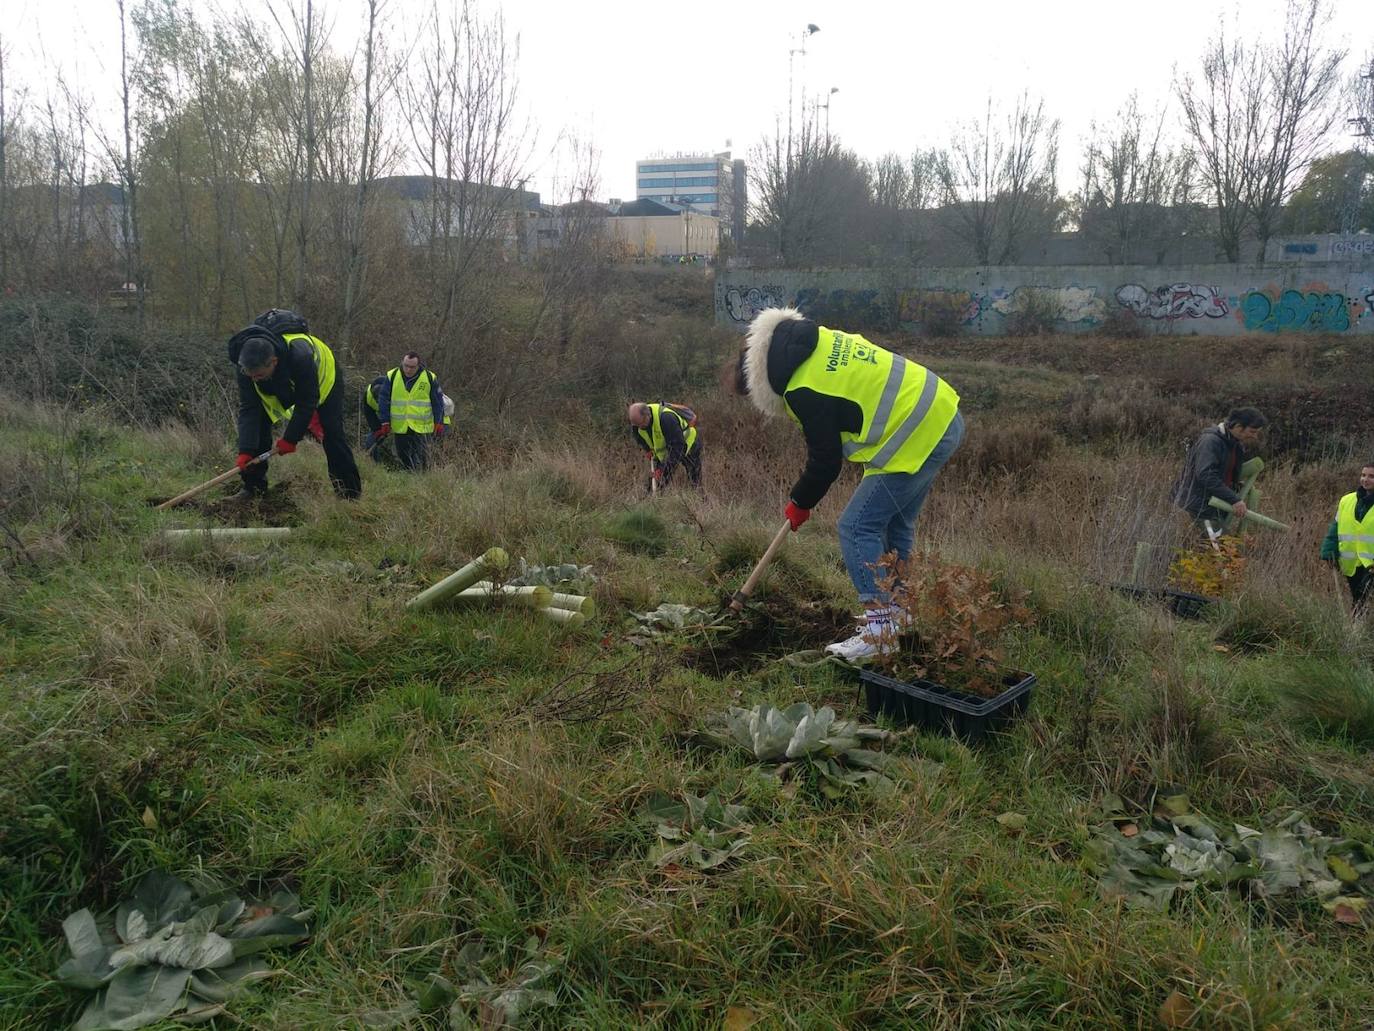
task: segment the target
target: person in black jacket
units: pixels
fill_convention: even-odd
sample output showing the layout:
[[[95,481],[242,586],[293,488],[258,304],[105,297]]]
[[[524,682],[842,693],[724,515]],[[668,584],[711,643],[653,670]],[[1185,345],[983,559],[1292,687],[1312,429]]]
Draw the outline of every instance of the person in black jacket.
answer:
[[[1240,481],[1240,468],[1258,444],[1262,428],[1268,423],[1266,417],[1254,407],[1241,407],[1231,411],[1223,422],[1204,431],[1188,451],[1183,468],[1170,494],[1174,504],[1190,514],[1197,523],[1208,521],[1218,525],[1226,520],[1228,514],[1211,506],[1208,499],[1214,496],[1233,505],[1232,515],[1238,521],[1244,518],[1248,508],[1237,492]]]
[[[268,462],[253,462],[262,453],[289,454],[308,432],[323,444],[331,483],[339,497],[356,500],[361,494],[361,479],[343,426],[343,376],[326,344],[305,332],[303,319],[295,331],[284,335],[256,322],[233,336],[228,343],[228,359],[236,366],[239,406],[237,423],[239,466],[245,491],[249,496],[266,492]],[[274,423],[284,418],[288,421],[279,439],[273,445],[272,430]],[[260,322],[279,312],[269,312],[259,318]]]

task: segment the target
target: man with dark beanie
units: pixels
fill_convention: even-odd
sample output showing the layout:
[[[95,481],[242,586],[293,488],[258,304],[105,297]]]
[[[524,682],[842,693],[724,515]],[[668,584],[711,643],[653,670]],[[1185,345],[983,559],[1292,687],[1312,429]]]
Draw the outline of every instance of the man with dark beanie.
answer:
[[[1358,614],[1362,612],[1374,581],[1371,569],[1374,564],[1374,497],[1374,463],[1366,463],[1360,470],[1357,490],[1340,498],[1336,515],[1329,527],[1320,552],[1321,559],[1336,564],[1347,581],[1352,596],[1354,612]]]
[[[1246,504],[1237,491],[1240,484],[1242,466],[1259,440],[1261,430],[1267,423],[1267,418],[1254,407],[1241,407],[1231,411],[1223,422],[1207,428],[1189,449],[1184,466],[1172,490],[1173,504],[1190,514],[1197,523],[1211,522],[1220,527],[1227,518],[1227,513],[1210,506],[1209,499],[1214,496],[1233,505],[1232,514],[1237,525],[1247,512]]]
[[[871,660],[891,645],[894,626],[888,595],[878,586],[877,565],[889,551],[904,561],[911,554],[916,520],[936,475],[962,442],[965,428],[954,389],[934,373],[857,335],[823,327],[791,308],[769,308],[758,313],[750,325],[736,375],[736,391],[747,394],[761,411],[770,416],[786,414],[800,426],[807,444],[807,463],[785,506],[785,515],[795,532],[838,477],[845,459],[864,465],[863,478],[838,522],[844,564],[865,608],[864,624],[855,637],[827,646],[827,652],[854,663]]]
[[[255,462],[256,456],[270,451],[274,454],[291,454],[307,432],[323,444],[332,487],[341,498],[356,499],[361,495],[360,475],[344,430],[342,369],[337,368],[332,352],[321,340],[309,334],[303,318],[296,313],[274,309],[259,316],[254,323],[234,335],[228,342],[228,359],[236,366],[239,403],[237,426],[240,470],[245,494],[250,496],[266,492],[268,462]],[[287,422],[280,438],[273,445],[272,426],[283,419]]]

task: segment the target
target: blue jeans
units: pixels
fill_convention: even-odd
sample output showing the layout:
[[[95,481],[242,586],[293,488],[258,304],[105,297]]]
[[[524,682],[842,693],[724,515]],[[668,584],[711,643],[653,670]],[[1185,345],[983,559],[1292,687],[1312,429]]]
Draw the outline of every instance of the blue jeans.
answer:
[[[937,473],[960,446],[964,436],[964,421],[958,412],[929,458],[913,473],[877,473],[864,477],[841,516],[838,525],[842,555],[848,573],[863,603],[884,603],[889,599],[878,586],[875,568],[884,554],[894,550],[902,561],[910,556],[914,538],[915,523]]]

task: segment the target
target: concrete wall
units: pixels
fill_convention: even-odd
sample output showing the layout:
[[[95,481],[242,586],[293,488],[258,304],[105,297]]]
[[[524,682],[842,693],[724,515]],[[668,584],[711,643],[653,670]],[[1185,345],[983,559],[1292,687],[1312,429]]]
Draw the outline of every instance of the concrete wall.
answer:
[[[1280,262],[1314,264],[1333,262],[1374,262],[1374,234],[1320,234],[1274,238],[1269,241],[1266,248],[1265,259],[1267,263]]]
[[[716,276],[716,321],[743,330],[758,310],[775,305],[794,305],[826,325],[853,330],[895,328],[919,332],[938,320],[955,321],[963,332],[1002,336],[1015,316],[1030,304],[1047,301],[1058,307],[1057,330],[1089,331],[1109,319],[1135,321],[1148,331],[1206,335],[1236,335],[1260,332],[1374,333],[1374,260],[1297,266],[1203,265],[1187,267],[1127,266],[1038,267],[1023,266],[942,268],[789,270],[738,268],[723,270]]]

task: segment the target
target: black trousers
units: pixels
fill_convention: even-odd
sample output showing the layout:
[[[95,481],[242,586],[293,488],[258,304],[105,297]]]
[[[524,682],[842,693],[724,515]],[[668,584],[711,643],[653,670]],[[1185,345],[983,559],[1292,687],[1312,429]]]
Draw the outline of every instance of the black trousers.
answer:
[[[1358,566],[1353,574],[1346,578],[1352,595],[1353,609],[1356,613],[1362,612],[1374,585],[1374,575],[1369,567],[1363,566]]]
[[[336,381],[327,399],[317,410],[323,433],[322,445],[325,453],[329,477],[335,493],[342,498],[355,499],[361,496],[361,478],[345,431],[343,417],[343,398],[344,394],[343,373],[340,369],[336,374]],[[248,493],[263,493],[267,488],[267,469],[270,461],[250,467],[241,474],[244,488]],[[259,423],[258,438],[251,450],[257,455],[267,451],[273,446],[272,424],[264,410]]]
[[[690,483],[696,487],[700,487],[702,472],[702,443],[700,437],[687,452],[678,466],[685,469]],[[665,475],[663,485],[668,486],[677,471],[676,467],[670,474]],[[654,462],[657,467],[660,463]]]
[[[390,435],[395,442],[398,458],[404,468],[414,471],[424,471],[428,466],[428,445],[431,435],[417,432],[403,432]]]

